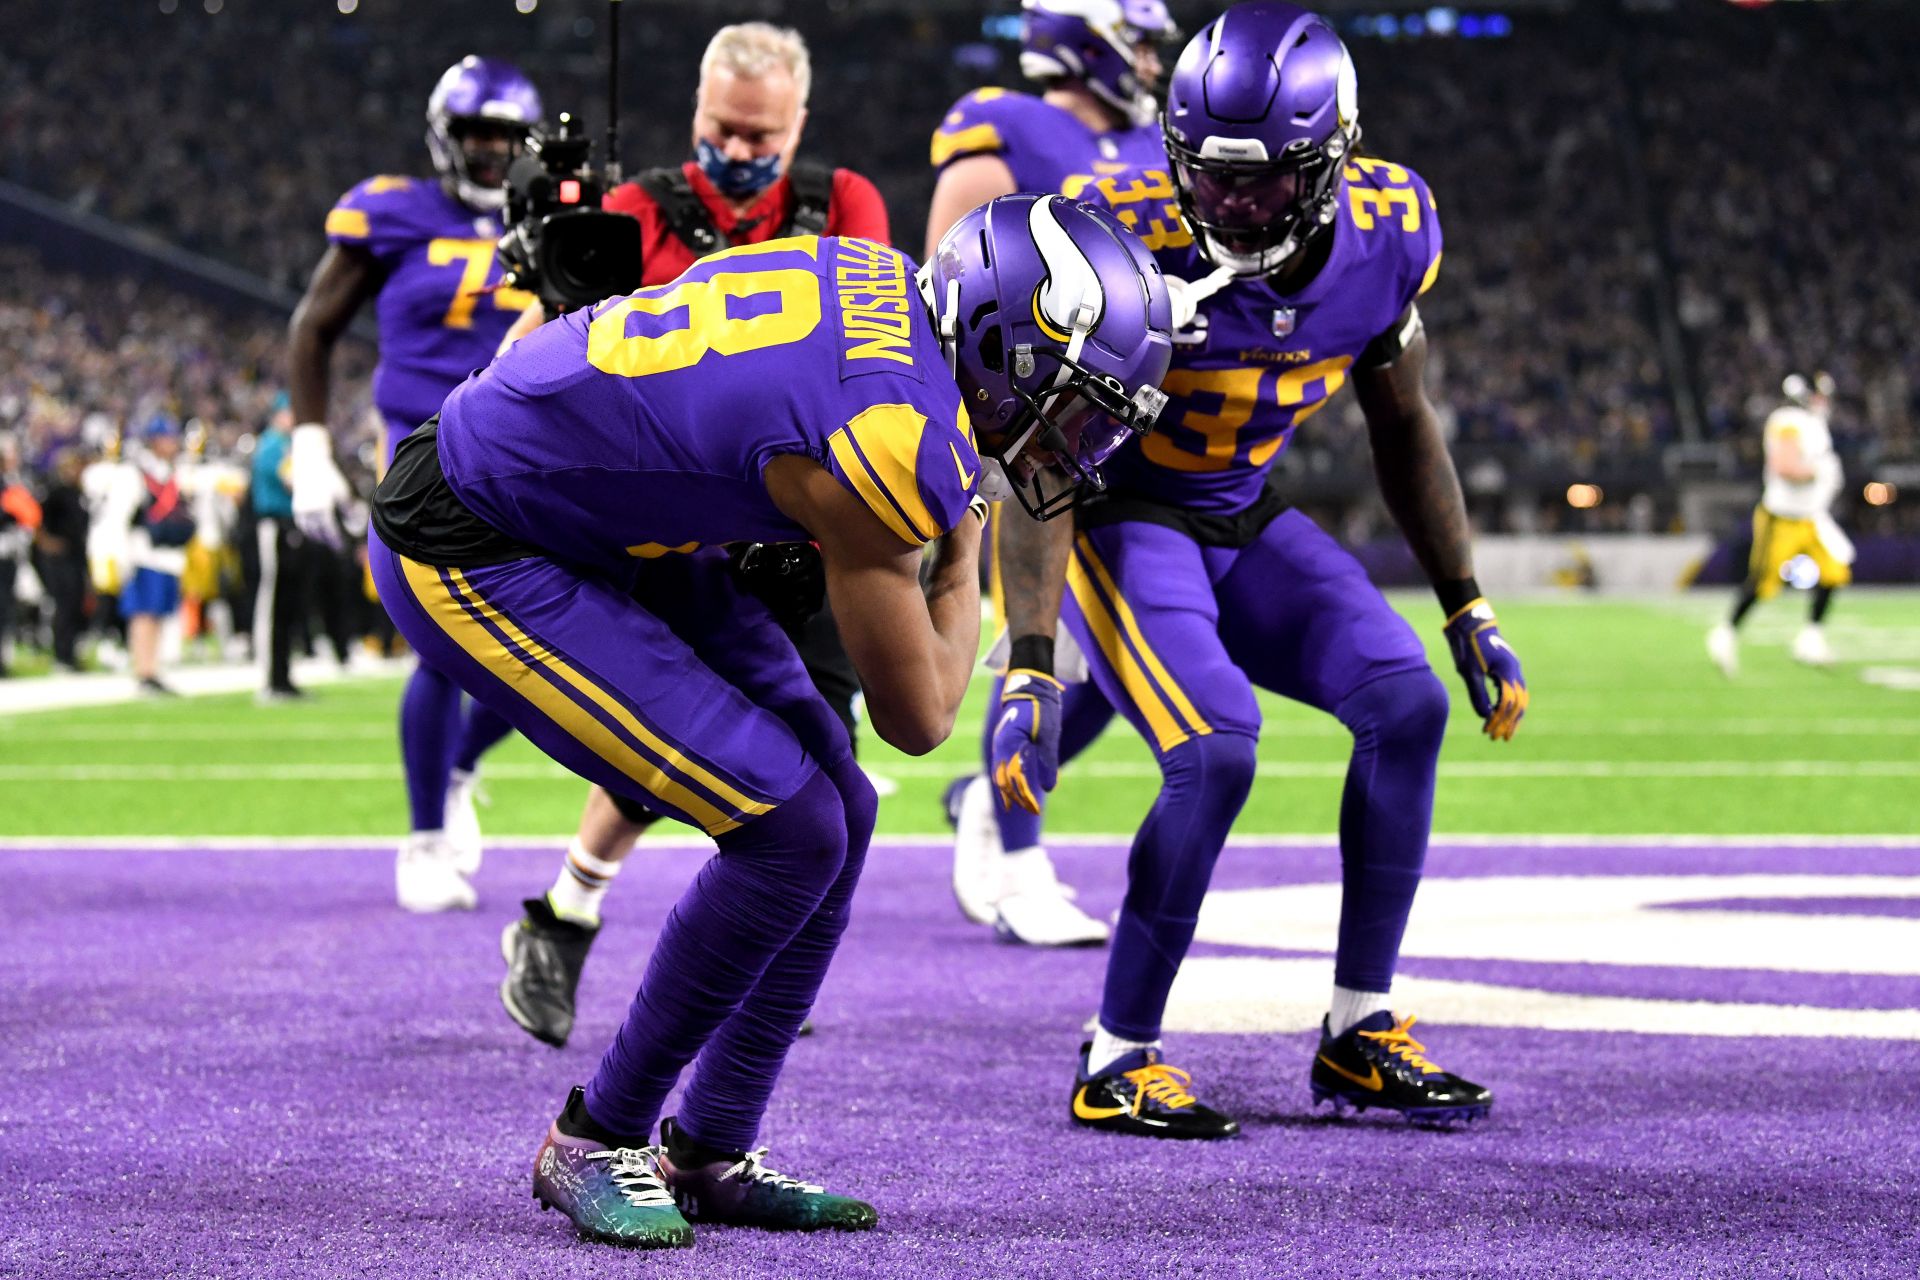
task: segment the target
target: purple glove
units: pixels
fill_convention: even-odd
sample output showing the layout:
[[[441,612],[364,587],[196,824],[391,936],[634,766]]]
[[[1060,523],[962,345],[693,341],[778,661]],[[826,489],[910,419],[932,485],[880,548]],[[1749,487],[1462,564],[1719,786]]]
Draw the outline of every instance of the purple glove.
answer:
[[[1041,812],[1041,799],[1057,782],[1063,684],[1052,676],[1035,670],[1015,668],[1007,672],[991,746],[991,777],[1004,805],[1037,814]]]
[[[1486,735],[1497,740],[1510,740],[1527,709],[1529,696],[1518,658],[1500,634],[1493,609],[1484,597],[1475,598],[1448,618],[1444,629],[1456,666],[1466,682],[1473,711],[1482,718]],[[1492,681],[1495,692],[1490,695],[1487,682]]]

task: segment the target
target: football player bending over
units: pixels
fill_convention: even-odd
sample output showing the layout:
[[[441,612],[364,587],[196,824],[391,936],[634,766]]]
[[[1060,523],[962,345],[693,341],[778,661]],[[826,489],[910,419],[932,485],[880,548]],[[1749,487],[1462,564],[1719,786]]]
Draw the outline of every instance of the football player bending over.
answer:
[[[690,1245],[693,1221],[790,1229],[871,1227],[872,1206],[768,1169],[755,1138],[777,1076],[843,933],[875,819],[875,793],[853,760],[847,735],[769,610],[739,589],[718,543],[809,540],[819,543],[829,597],[880,738],[922,754],[948,736],[976,654],[982,485],[1043,515],[1061,506],[1054,466],[1085,482],[1124,437],[1152,424],[1169,358],[1169,300],[1153,259],[1113,218],[1053,197],[998,200],[962,219],[919,275],[899,252],[862,239],[793,237],[712,254],[675,281],[550,321],[451,394],[437,419],[405,441],[375,497],[370,555],[383,602],[413,646],[574,773],[710,834],[719,847],[667,917],[626,1020],[590,1082],[572,1092],[537,1153],[533,1193],[592,1239],[644,1248]],[[666,1096],[691,1064],[677,1117],[658,1116]]]
[[[1296,428],[1352,380],[1367,422],[1381,493],[1439,594],[1447,640],[1489,737],[1511,738],[1528,702],[1519,664],[1474,581],[1461,487],[1421,382],[1427,345],[1414,300],[1435,281],[1442,247],[1433,198],[1411,169],[1358,155],[1355,70],[1327,21],[1292,4],[1240,3],[1194,36],[1174,66],[1163,125],[1172,171],[1118,174],[1088,189],[1148,239],[1176,294],[1176,349],[1161,427],[1108,464],[1109,488],[1081,506],[1077,529],[1006,517],[999,545],[1012,643],[1008,688],[991,740],[992,776],[1008,803],[1033,809],[1056,780],[1062,688],[1052,669],[1056,617],[1064,619],[1101,691],[1156,751],[1164,785],[1135,839],[1094,1038],[1083,1050],[1070,1101],[1075,1124],[1154,1137],[1225,1138],[1237,1123],[1200,1102],[1187,1075],[1162,1061],[1161,1018],[1221,848],[1256,776],[1257,686],[1335,715],[1354,735],[1341,809],[1342,903],[1332,996],[1309,1078],[1316,1099],[1393,1109],[1420,1120],[1471,1118],[1489,1110],[1490,1091],[1437,1068],[1390,1007],[1390,986],[1427,846],[1448,698],[1412,628],[1388,606],[1355,559],[1265,485],[1269,467]]]

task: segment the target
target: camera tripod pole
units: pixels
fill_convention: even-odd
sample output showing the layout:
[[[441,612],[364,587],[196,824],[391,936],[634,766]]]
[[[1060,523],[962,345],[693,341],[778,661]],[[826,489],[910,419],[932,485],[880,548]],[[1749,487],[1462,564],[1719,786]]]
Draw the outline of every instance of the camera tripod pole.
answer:
[[[620,58],[619,19],[623,0],[609,0],[608,8],[609,32],[607,85],[608,89],[608,112],[605,171],[609,185],[618,185],[621,175],[618,145],[618,128],[619,106],[618,77]]]

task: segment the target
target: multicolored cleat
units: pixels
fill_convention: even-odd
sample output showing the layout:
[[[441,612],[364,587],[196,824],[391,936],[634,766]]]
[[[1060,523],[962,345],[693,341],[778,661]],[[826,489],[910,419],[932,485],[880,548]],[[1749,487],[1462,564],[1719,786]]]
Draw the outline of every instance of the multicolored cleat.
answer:
[[[1230,1137],[1240,1132],[1237,1122],[1200,1103],[1190,1090],[1191,1078],[1187,1072],[1162,1063],[1157,1049],[1147,1048],[1125,1055],[1096,1076],[1089,1071],[1090,1042],[1083,1044],[1070,1111],[1074,1123],[1086,1127],[1139,1136],[1204,1140]]]
[[[1335,1110],[1381,1108],[1399,1112],[1417,1125],[1443,1126],[1486,1117],[1491,1111],[1492,1091],[1447,1072],[1424,1057],[1425,1046],[1410,1036],[1413,1016],[1397,1021],[1391,1013],[1378,1011],[1335,1038],[1323,1019],[1321,1042],[1310,1072],[1310,1087],[1316,1103],[1331,1102]]]
[[[775,1230],[863,1230],[875,1227],[878,1215],[872,1205],[854,1198],[827,1193],[823,1187],[773,1171],[765,1166],[766,1147],[751,1151],[721,1152],[692,1143],[669,1116],[661,1123],[662,1177],[684,1217],[697,1222],[758,1227]]]
[[[554,1122],[536,1158],[532,1194],[544,1207],[565,1213],[583,1239],[634,1248],[688,1248],[694,1244],[694,1231],[677,1206],[662,1176],[662,1148],[651,1146],[609,1146],[595,1140],[564,1133],[558,1120]],[[569,1102],[569,1113],[583,1110],[578,1087]]]

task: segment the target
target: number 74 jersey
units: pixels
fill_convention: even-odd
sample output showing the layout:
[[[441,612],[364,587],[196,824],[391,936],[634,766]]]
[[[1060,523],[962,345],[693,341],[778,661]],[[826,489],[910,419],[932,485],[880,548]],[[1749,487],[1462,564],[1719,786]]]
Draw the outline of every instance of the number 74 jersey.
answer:
[[[957,526],[978,486],[981,467],[972,429],[914,283],[912,263],[892,248],[854,238],[795,237],[742,246],[702,259],[675,281],[550,320],[452,393],[440,413],[439,450],[442,470],[459,500],[494,528],[559,558],[623,576],[638,562],[716,542],[802,540],[810,535],[774,506],[761,476],[778,454],[805,455],[824,467],[906,545],[921,545]]]
[[[1162,385],[1170,400],[1152,434],[1109,461],[1104,468],[1111,489],[1202,512],[1228,515],[1250,506],[1263,491],[1266,472],[1296,430],[1346,384],[1352,366],[1371,342],[1397,325],[1414,299],[1433,285],[1441,262],[1441,234],[1435,203],[1422,178],[1403,165],[1362,157],[1345,166],[1340,179],[1333,249],[1321,272],[1297,294],[1281,295],[1263,280],[1235,280],[1202,302],[1191,326],[1175,334],[1172,367]],[[1146,243],[1167,275],[1192,282],[1211,274],[1181,218],[1171,179],[1161,170],[1134,170],[1089,182],[1069,195],[1110,209]]]

